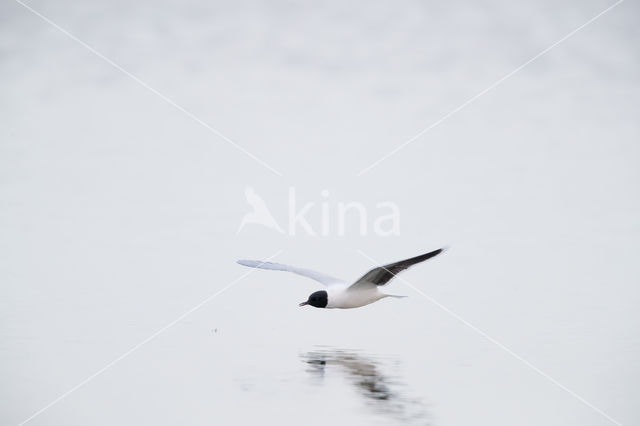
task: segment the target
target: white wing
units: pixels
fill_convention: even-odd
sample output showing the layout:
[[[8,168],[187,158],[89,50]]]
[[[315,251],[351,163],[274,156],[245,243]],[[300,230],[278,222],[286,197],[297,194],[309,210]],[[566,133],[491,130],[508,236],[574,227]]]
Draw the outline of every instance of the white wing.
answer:
[[[326,286],[349,284],[347,282],[327,275],[322,273],[307,269],[271,262],[264,262],[252,260],[238,260],[237,263],[245,266],[263,269],[283,271],[287,271],[310,278],[321,283]]]

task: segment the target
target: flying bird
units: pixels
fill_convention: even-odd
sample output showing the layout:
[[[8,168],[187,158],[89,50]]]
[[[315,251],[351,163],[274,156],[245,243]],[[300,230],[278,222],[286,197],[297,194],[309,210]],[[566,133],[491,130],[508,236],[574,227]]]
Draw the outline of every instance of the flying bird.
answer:
[[[342,309],[355,308],[367,305],[387,297],[401,298],[406,296],[389,294],[381,290],[383,286],[393,279],[397,274],[415,264],[422,262],[439,254],[445,249],[441,248],[419,256],[375,268],[371,270],[353,283],[338,279],[319,272],[272,262],[263,262],[252,260],[238,260],[237,263],[249,267],[290,272],[310,278],[324,285],[327,289],[314,292],[309,296],[307,301],[300,303],[299,306],[309,305],[318,308],[338,308]]]

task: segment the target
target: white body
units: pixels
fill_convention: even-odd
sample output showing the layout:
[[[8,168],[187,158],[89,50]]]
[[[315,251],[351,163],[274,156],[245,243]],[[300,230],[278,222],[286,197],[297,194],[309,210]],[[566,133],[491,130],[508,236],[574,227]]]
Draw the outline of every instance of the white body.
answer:
[[[355,308],[367,305],[377,301],[383,298],[391,296],[379,290],[378,286],[363,287],[356,289],[349,289],[349,284],[344,285],[336,285],[327,287],[328,298],[327,309],[334,308],[346,309],[349,308]]]

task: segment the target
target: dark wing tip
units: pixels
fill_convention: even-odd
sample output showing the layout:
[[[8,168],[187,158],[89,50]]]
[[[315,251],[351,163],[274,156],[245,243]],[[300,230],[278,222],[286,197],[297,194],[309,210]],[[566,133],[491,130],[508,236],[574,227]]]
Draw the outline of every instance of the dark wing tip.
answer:
[[[418,261],[414,263],[423,261],[436,256],[448,249],[448,247],[446,246],[436,250],[426,253],[409,260],[413,260]]]
[[[442,247],[438,249],[433,251],[434,252],[427,253],[427,255],[431,254],[433,255],[428,257],[433,257],[438,255],[450,249],[450,246],[442,246]]]

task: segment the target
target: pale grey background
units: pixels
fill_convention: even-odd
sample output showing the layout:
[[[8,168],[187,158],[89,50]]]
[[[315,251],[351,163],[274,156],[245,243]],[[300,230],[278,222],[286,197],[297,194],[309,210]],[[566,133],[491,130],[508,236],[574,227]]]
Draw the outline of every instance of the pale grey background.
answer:
[[[623,3],[424,136],[360,178],[356,173],[612,4],[608,1],[459,1],[355,2],[30,1],[31,6],[285,174],[276,176],[12,0],[0,2],[0,229],[0,423],[16,425],[136,344],[247,271],[234,262],[237,258],[265,258],[283,249],[277,260],[354,279],[372,265],[357,249],[382,262],[402,259],[447,244],[451,251],[406,273],[403,277],[625,425],[638,424],[640,265],[639,73],[637,1]],[[318,286],[299,277],[258,270],[27,424],[39,425],[189,424],[195,425],[279,422],[286,424],[396,424],[411,409],[419,425],[606,425],[612,423],[400,282],[393,282],[392,290],[412,296],[345,312],[302,309],[296,305]],[[323,188],[331,192],[330,201],[395,202],[401,210],[401,236],[390,238],[371,236],[289,237],[255,225],[235,234],[247,206],[243,194],[247,184],[263,196],[278,219],[286,216],[287,188],[295,186],[301,200],[320,201]],[[369,399],[340,360],[346,349],[397,389],[392,402]],[[329,359],[323,377],[306,362],[320,352]]]

